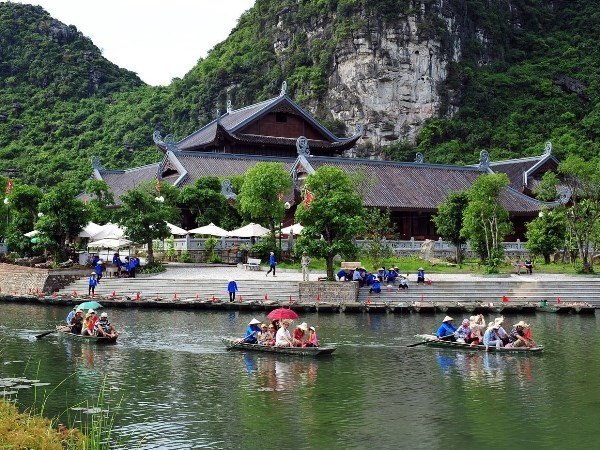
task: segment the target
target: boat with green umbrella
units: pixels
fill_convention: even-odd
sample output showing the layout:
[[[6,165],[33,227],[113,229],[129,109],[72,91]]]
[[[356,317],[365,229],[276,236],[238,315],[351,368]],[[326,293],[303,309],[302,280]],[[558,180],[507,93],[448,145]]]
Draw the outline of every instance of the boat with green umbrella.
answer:
[[[83,311],[92,309],[93,310],[99,309],[103,307],[104,306],[100,303],[96,301],[87,301],[82,303],[77,306],[77,309],[81,309]]]

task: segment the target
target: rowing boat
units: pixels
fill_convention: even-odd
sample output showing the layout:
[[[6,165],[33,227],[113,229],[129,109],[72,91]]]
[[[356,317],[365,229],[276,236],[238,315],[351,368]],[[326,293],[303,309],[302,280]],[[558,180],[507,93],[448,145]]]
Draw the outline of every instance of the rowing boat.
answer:
[[[238,342],[238,339],[234,338],[221,338],[228,351],[229,350],[254,351],[279,354],[283,354],[301,356],[319,356],[333,353],[336,349],[336,347],[284,347],[268,346]]]
[[[425,334],[416,336],[424,341],[423,344],[434,347],[438,347],[451,348],[460,350],[479,351],[486,351],[486,347],[483,345],[472,345],[464,343],[442,340],[431,334]],[[502,347],[498,348],[490,346],[489,349],[490,352],[508,353],[538,353],[542,351],[544,347],[540,345],[533,347]]]
[[[69,327],[57,326],[56,329],[57,333],[61,334],[82,342],[94,343],[105,344],[113,343],[117,342],[118,334],[113,337],[95,336],[83,335],[75,334],[71,332]]]

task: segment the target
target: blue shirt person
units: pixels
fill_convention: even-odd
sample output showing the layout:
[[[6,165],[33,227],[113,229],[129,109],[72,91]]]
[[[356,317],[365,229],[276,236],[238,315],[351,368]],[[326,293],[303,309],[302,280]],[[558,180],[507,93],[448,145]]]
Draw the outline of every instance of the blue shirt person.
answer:
[[[260,326],[261,322],[260,322],[254,318],[249,322],[243,342],[246,343],[257,344],[258,340],[258,334],[261,330]]]
[[[123,264],[120,258],[120,256],[118,252],[116,252],[113,257],[112,262],[117,268],[117,276],[120,276],[121,270],[121,268]]]
[[[273,272],[273,276],[275,277],[275,273],[276,265],[277,264],[274,252],[270,252],[269,263],[270,267],[268,272],[266,273],[266,277],[271,271]]]
[[[417,283],[425,283],[425,272],[423,268],[421,266],[418,270],[417,275]]]
[[[453,318],[449,317],[450,316],[445,316],[441,324],[436,333],[437,338],[444,338],[448,336],[453,336],[456,331],[457,331],[456,327],[452,324]],[[453,340],[452,338],[448,340]]]
[[[381,293],[381,287],[380,282],[378,278],[375,278],[373,281],[371,288],[369,292],[372,293],[374,293],[373,292],[378,294]]]
[[[236,281],[232,279],[229,279],[227,288],[229,295],[229,301],[232,302],[235,300],[235,293],[238,289],[238,287]]]
[[[68,325],[70,325],[71,321],[75,315],[76,309],[78,308],[74,307],[73,308],[68,315],[66,319],[67,326]]]
[[[88,295],[90,295],[95,293],[95,287],[97,286],[98,282],[96,276],[96,272],[92,272],[89,278],[88,289]]]

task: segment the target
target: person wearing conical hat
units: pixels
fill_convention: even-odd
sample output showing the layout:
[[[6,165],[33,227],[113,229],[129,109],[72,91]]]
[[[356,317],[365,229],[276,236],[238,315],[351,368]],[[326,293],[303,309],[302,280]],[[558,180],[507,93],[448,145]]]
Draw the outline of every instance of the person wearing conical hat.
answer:
[[[526,331],[530,328],[529,324],[528,324],[521,320],[518,323],[514,324],[510,334],[510,336],[512,347],[531,347],[535,346],[535,342],[530,338],[526,337]]]
[[[436,333],[436,337],[449,341],[455,341],[454,333],[458,330],[452,323],[454,319],[449,316],[445,316],[441,324]]]
[[[257,344],[258,342],[258,334],[261,330],[260,326],[261,322],[254,318],[249,322],[246,332],[246,334],[243,340],[244,343]]]

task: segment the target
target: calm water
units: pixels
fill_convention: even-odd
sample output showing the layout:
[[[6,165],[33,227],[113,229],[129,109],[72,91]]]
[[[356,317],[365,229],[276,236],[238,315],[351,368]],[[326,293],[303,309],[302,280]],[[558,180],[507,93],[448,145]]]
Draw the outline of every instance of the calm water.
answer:
[[[48,386],[20,390],[16,400],[24,408],[44,402],[46,415],[68,422],[78,415],[70,407],[96,404],[100,391],[107,392],[103,405],[114,418],[114,448],[164,449],[240,448],[281,446],[300,449],[429,448],[487,447],[572,448],[599,447],[596,431],[600,415],[600,373],[597,317],[544,314],[506,317],[510,325],[522,319],[532,324],[535,339],[547,347],[543,355],[503,355],[455,352],[424,347],[407,348],[414,334],[433,331],[443,316],[367,314],[304,315],[301,319],[317,326],[320,341],[339,346],[332,358],[308,359],[225,351],[218,337],[242,334],[252,315],[245,313],[172,312],[130,309],[107,311],[122,335],[115,346],[98,346],[75,342],[63,336],[49,335],[35,342],[31,336],[50,329],[69,313],[66,308],[0,304],[0,378],[21,377],[52,383]]]

